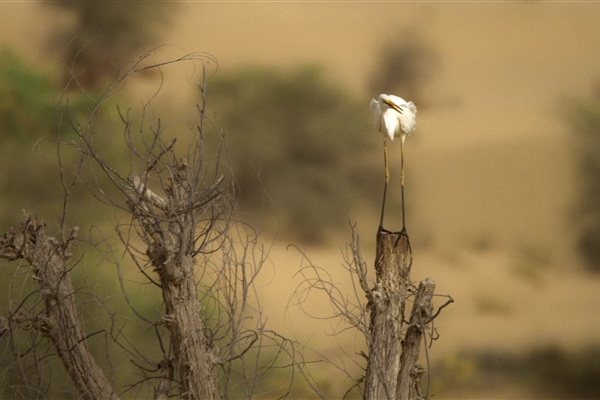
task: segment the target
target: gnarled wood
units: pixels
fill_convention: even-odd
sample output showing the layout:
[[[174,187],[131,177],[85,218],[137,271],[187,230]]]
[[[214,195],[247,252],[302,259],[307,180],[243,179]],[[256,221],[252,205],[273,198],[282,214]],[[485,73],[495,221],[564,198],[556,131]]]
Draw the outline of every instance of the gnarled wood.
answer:
[[[83,399],[95,400],[100,399],[117,399],[112,386],[89,351],[85,335],[78,319],[73,286],[71,282],[67,261],[71,255],[69,248],[76,232],[75,228],[72,237],[63,242],[44,233],[44,224],[29,217],[19,229],[11,228],[0,241],[0,258],[12,260],[24,259],[31,265],[35,280],[39,283],[45,306],[41,328],[51,340],[68,373]]]
[[[206,339],[204,322],[201,315],[201,308],[197,296],[193,258],[196,222],[193,211],[216,196],[216,187],[209,188],[206,192],[199,192],[196,188],[195,182],[186,159],[177,159],[169,166],[171,186],[166,189],[167,200],[145,187],[142,180],[134,174],[130,175],[129,179],[135,191],[128,204],[133,214],[139,216],[138,220],[145,231],[149,233],[145,238],[148,244],[147,254],[159,276],[165,307],[165,314],[161,320],[169,332],[174,358],[174,366],[178,376],[180,398],[185,399],[209,400],[219,398],[216,367],[219,362],[217,352]],[[168,393],[168,388],[162,387],[162,393]]]
[[[422,366],[418,364],[419,355],[424,327],[429,323],[432,316],[433,306],[431,301],[435,290],[435,282],[429,279],[421,281],[418,289],[415,298],[408,327],[402,343],[401,368],[398,377],[396,399],[401,400],[409,400],[412,389],[414,388],[419,391],[418,384],[421,376],[425,371]]]
[[[371,315],[370,329],[369,358],[366,375],[364,395],[364,400],[387,399],[394,399],[396,395],[396,388],[400,366],[402,332],[405,304],[410,284],[409,276],[412,260],[412,255],[408,237],[405,232],[391,232],[380,229],[377,235],[377,242],[375,266],[376,272],[376,287],[370,292],[368,305]]]

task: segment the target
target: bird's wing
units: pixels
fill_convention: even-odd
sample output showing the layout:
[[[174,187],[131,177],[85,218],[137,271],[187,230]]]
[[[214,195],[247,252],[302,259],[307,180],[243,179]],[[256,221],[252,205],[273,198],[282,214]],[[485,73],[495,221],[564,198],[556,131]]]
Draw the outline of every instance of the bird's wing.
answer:
[[[380,105],[378,101],[374,99],[372,99],[370,103],[370,108],[373,113],[375,126],[378,131],[381,131],[381,110]]]
[[[399,116],[401,127],[403,132],[408,135],[414,130],[416,123],[416,117],[417,109],[413,102],[409,101],[401,105],[403,112]]]
[[[399,117],[402,117],[402,115],[393,109],[389,107],[383,114],[383,118],[385,126],[385,131],[392,142],[399,130],[400,124]]]

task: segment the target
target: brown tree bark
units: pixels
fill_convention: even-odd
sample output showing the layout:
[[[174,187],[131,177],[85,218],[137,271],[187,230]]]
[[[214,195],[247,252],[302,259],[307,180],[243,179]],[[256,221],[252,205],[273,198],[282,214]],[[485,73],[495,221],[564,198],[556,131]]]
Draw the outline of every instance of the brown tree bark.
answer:
[[[78,319],[75,298],[67,261],[71,256],[69,249],[77,229],[74,229],[72,237],[62,242],[44,233],[44,224],[29,217],[19,229],[11,228],[0,240],[0,258],[11,260],[24,259],[31,265],[34,278],[39,284],[45,307],[44,312],[39,328],[49,337],[74,384],[83,398],[91,400],[104,399],[118,399],[111,385],[89,351],[85,335]]]
[[[401,400],[409,400],[413,388],[420,396],[420,389],[419,385],[421,376],[426,370],[418,363],[424,327],[430,322],[433,312],[433,306],[431,301],[435,290],[435,284],[431,279],[427,279],[420,282],[415,298],[408,327],[402,343],[401,368],[398,377],[396,399]]]
[[[368,292],[368,306],[371,318],[369,331],[370,339],[368,360],[363,397],[366,400],[409,400],[414,389],[418,396],[421,389],[416,387],[425,370],[418,363],[420,347],[424,326],[431,320],[431,299],[435,286],[434,281],[426,280],[422,282],[416,295],[408,328],[404,327],[404,317],[407,298],[412,297],[410,275],[412,263],[412,254],[408,237],[406,232],[390,232],[383,229],[378,229],[375,265],[376,275],[376,286]]]
[[[170,333],[171,345],[174,351],[175,363],[179,376],[181,399],[219,399],[216,370],[217,358],[213,348],[208,343],[204,334],[205,327],[200,312],[200,305],[197,299],[196,285],[194,281],[193,262],[189,256],[184,256],[170,265],[164,264],[158,267],[166,310],[163,321]]]
[[[193,259],[194,243],[197,239],[197,223],[194,213],[199,204],[209,201],[216,196],[215,186],[203,194],[197,191],[193,174],[185,159],[176,160],[169,166],[171,186],[165,190],[168,199],[164,199],[147,188],[139,177],[133,173],[129,178],[136,193],[128,203],[133,214],[137,216],[144,231],[149,234],[145,237],[149,245],[147,253],[160,278],[160,283],[165,304],[165,314],[162,319],[169,332],[174,358],[174,365],[179,384],[179,396],[183,399],[209,400],[219,398],[217,371],[218,359],[217,352],[207,340],[205,334],[205,326],[197,296]]]
[[[173,379],[174,368],[172,363],[170,359],[166,358],[159,365],[161,371],[161,375],[154,390],[154,400],[167,400],[169,397],[170,390]]]
[[[364,400],[385,399],[394,399],[396,395],[397,376],[400,370],[400,359],[402,351],[402,332],[405,304],[410,283],[409,277],[412,260],[412,255],[408,237],[405,233],[395,232],[390,232],[380,229],[377,234],[377,241],[375,265],[376,275],[376,286],[370,293],[368,307],[371,314],[370,330],[369,357],[365,381]]]

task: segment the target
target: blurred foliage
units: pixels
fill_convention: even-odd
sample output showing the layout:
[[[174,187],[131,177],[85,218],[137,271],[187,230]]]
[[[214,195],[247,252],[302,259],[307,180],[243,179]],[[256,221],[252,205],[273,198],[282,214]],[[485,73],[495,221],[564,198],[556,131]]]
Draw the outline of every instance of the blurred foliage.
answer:
[[[508,369],[515,372],[515,375],[530,376],[533,382],[546,394],[557,394],[563,398],[598,398],[600,394],[600,346],[592,345],[575,352],[567,352],[553,346],[532,351],[521,360],[514,360]]]
[[[473,398],[474,394],[483,393],[488,395],[497,391],[500,396],[510,394],[512,399],[520,393],[528,398],[553,399],[597,399],[600,391],[600,346],[591,344],[574,351],[567,351],[555,346],[540,347],[519,354],[490,351],[475,353],[466,353],[449,357],[433,368],[434,378],[433,393],[440,397]]]
[[[418,107],[422,107],[426,102],[423,95],[423,85],[432,78],[439,66],[440,58],[436,51],[420,36],[408,29],[404,29],[394,37],[384,42],[375,63],[375,68],[370,77],[368,87],[372,93],[386,93],[396,94],[405,99],[413,101]]]
[[[123,73],[123,69],[133,61],[131,56],[156,45],[172,20],[172,16],[179,6],[176,2],[150,2],[141,0],[102,2],[80,0],[60,2],[48,0],[48,5],[68,11],[74,16],[75,24],[65,25],[62,31],[56,33],[52,39],[53,47],[60,51],[64,51],[64,62],[85,88],[98,87],[106,79],[112,79]]]
[[[532,350],[522,355],[511,355],[504,353],[491,353],[479,355],[477,364],[480,371],[485,374],[489,374],[493,372],[505,374],[536,389],[540,394],[557,398],[571,399],[596,398],[600,392],[600,346],[592,345],[570,353],[555,346],[550,346]]]
[[[74,145],[78,140],[74,130],[77,125],[86,126],[92,109],[99,94],[92,92],[72,92],[68,94],[60,91],[56,68],[48,64],[36,67],[30,66],[13,50],[5,48],[0,50],[0,147],[2,154],[0,165],[0,228],[4,231],[13,225],[18,225],[23,218],[21,209],[37,213],[52,226],[62,213],[64,191],[60,180],[57,141],[61,140],[60,155],[67,182],[73,179],[78,153]],[[94,125],[99,134],[94,139],[112,161],[122,159],[119,155],[126,149],[119,149],[110,136],[101,133],[115,131],[111,128],[117,119],[102,117]],[[81,224],[91,219],[88,201],[84,195],[85,191],[83,187],[71,193],[70,202],[72,206],[69,218],[73,224]],[[104,106],[107,110],[118,98],[110,98]]]
[[[573,105],[569,109],[568,119],[575,138],[575,153],[578,183],[578,189],[575,206],[575,223],[578,229],[578,235],[577,244],[579,251],[590,270],[600,272],[600,141],[600,90],[595,97],[588,100],[578,100],[572,101]]]
[[[71,144],[78,142],[71,123],[86,126],[96,93],[69,93],[68,97],[60,90],[56,67],[46,64],[29,66],[17,52],[4,47],[0,51],[0,167],[0,234],[24,221],[21,209],[36,213],[49,225],[48,234],[55,232],[58,220],[62,212],[64,193],[60,180],[56,141],[59,137],[63,145],[60,152],[66,179],[72,180],[77,159],[77,150]],[[0,398],[79,398],[58,357],[49,357],[54,348],[37,330],[24,328],[18,335],[2,335],[0,361]],[[80,300],[82,320],[89,332],[100,332],[110,325],[104,309],[108,303],[117,303],[114,296],[120,291],[115,274],[107,260],[107,252],[97,252],[95,247],[82,245],[74,250],[72,277]],[[26,295],[39,289],[37,282],[31,278],[29,267],[22,263],[14,262],[2,266],[0,282],[0,307],[6,311],[25,305],[40,312],[43,304],[39,297]],[[70,193],[68,227],[74,224],[89,226],[95,222],[106,221],[107,212],[95,206],[86,188],[82,187]],[[119,369],[128,372],[117,379],[124,379],[136,370],[125,355],[114,352],[107,355],[105,335],[93,335],[91,348],[103,365],[110,369],[108,356],[112,357],[112,363],[127,360]],[[140,348],[156,349],[153,340],[143,341],[142,337],[156,337],[146,326],[140,327],[131,322],[121,330],[140,339]],[[117,160],[122,152],[110,135],[100,134],[97,141],[104,151]],[[105,112],[101,112],[101,121],[97,121],[96,128],[103,134],[112,123]],[[119,310],[118,315],[129,316],[131,312],[120,296],[120,302],[113,307]],[[23,357],[15,360],[7,349],[8,344]],[[149,295],[144,295],[141,299],[149,305]],[[105,105],[109,108],[115,99],[111,98]],[[79,236],[85,241],[87,232],[83,231]],[[19,368],[20,376],[12,369],[16,364]],[[106,244],[106,237],[97,240]],[[22,384],[25,377],[28,385]]]
[[[2,153],[0,164],[0,211],[0,227],[3,231],[11,225],[17,225],[22,219],[21,209],[45,213],[56,217],[60,214],[53,212],[61,201],[57,168],[48,168],[53,162],[39,155],[38,141],[45,137],[56,137],[58,116],[64,110],[57,102],[57,91],[56,72],[50,68],[38,70],[28,67],[18,54],[6,47],[0,50],[0,146]],[[77,102],[72,102],[73,112],[79,107]],[[50,158],[56,154],[49,153]]]
[[[3,132],[3,137],[8,136],[16,138],[31,137],[37,137],[41,131],[49,132],[46,121],[53,121],[56,117],[56,112],[54,106],[54,98],[57,90],[56,85],[52,78],[52,74],[48,71],[35,71],[27,66],[14,50],[7,48],[1,48],[0,53],[0,122]],[[50,130],[56,125],[53,123]]]
[[[373,165],[372,161],[380,143],[372,126],[372,118],[367,101],[357,99],[341,88],[328,81],[319,67],[307,66],[288,72],[269,67],[252,66],[239,69],[230,73],[221,73],[210,81],[208,87],[210,115],[216,115],[216,124],[224,127],[234,175],[239,183],[241,207],[265,218],[280,221],[283,232],[293,234],[297,239],[309,242],[320,242],[328,231],[336,230],[347,223],[351,210],[367,198],[380,198],[383,182],[382,165]],[[268,205],[271,200],[280,218],[275,217]],[[265,191],[259,190],[263,183]]]

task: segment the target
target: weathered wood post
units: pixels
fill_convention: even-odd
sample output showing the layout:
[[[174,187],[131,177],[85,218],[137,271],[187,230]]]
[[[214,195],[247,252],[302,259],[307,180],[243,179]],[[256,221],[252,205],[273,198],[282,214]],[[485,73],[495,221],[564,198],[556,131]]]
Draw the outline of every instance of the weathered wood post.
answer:
[[[370,330],[369,354],[365,381],[364,400],[378,400],[382,399],[409,400],[413,389],[423,373],[422,368],[418,363],[419,352],[423,329],[423,322],[427,322],[432,310],[431,301],[435,284],[429,280],[424,289],[420,288],[414,302],[411,319],[407,328],[404,327],[406,302],[408,298],[413,296],[411,290],[410,272],[412,264],[412,252],[407,231],[391,232],[380,227],[377,234],[375,266],[376,274],[376,285],[368,294],[368,306],[370,313]],[[424,317],[423,312],[429,314]]]
[[[423,366],[418,363],[421,344],[424,332],[424,328],[433,319],[433,310],[432,299],[435,288],[435,282],[429,279],[421,281],[415,297],[410,319],[402,344],[402,353],[400,362],[401,366],[398,376],[398,380],[396,389],[396,399],[401,400],[410,399],[412,390],[414,389],[418,398],[423,398],[421,392],[420,384],[421,376],[427,371]]]

